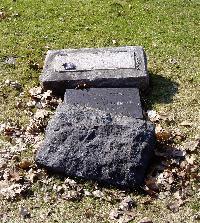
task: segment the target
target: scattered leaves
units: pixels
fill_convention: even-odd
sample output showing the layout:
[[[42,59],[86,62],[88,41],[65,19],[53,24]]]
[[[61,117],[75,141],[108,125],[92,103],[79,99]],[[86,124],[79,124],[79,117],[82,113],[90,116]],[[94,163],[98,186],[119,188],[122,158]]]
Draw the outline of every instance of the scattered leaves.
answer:
[[[42,87],[33,87],[35,88],[31,88],[29,91],[29,93],[33,100],[34,99],[40,99],[41,97],[42,91]]]
[[[169,204],[168,207],[175,211],[177,210],[184,200],[186,196],[186,192],[193,181],[199,179],[199,174],[197,173],[198,165],[196,161],[196,156],[197,148],[199,148],[199,139],[192,141],[186,143],[182,146],[177,145],[174,140],[179,140],[183,141],[186,137],[181,133],[179,129],[173,129],[173,131],[168,131],[162,128],[160,120],[167,120],[167,115],[160,115],[155,111],[152,110],[147,112],[149,119],[155,123],[156,127],[155,132],[156,130],[157,145],[155,151],[155,158],[154,163],[151,168],[145,182],[145,186],[143,188],[150,196],[154,198],[158,197],[162,199],[174,194],[174,196],[178,201]],[[185,121],[183,124],[189,126]],[[179,197],[176,196],[179,194]]]
[[[13,200],[22,196],[26,193],[28,189],[28,185],[24,185],[16,183],[14,184],[9,185],[9,183],[6,183],[6,186],[0,190],[0,194],[8,200]]]

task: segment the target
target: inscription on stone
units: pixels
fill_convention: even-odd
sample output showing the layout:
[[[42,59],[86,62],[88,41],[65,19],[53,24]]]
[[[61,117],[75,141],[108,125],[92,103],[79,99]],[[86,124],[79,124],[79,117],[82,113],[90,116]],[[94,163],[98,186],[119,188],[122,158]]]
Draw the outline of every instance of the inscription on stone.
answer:
[[[89,53],[85,52],[81,53],[78,54],[73,52],[63,55],[58,55],[55,57],[55,61],[54,68],[56,72],[63,72],[70,71],[74,72],[79,71],[85,71],[98,70],[109,69],[113,70],[118,69],[135,69],[136,67],[135,60],[136,62],[136,58],[135,52],[128,51],[114,52],[107,51],[103,52],[99,52]]]

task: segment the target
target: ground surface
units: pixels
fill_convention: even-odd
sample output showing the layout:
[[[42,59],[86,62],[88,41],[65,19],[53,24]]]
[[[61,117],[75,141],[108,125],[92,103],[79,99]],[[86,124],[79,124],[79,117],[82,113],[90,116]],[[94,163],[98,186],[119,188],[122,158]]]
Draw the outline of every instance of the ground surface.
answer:
[[[200,42],[200,2],[196,0],[174,0],[168,1],[162,0],[142,1],[99,1],[95,0],[77,1],[72,0],[68,1],[54,0],[45,1],[37,0],[21,1],[2,0],[0,4],[0,115],[1,132],[0,141],[0,188],[1,192],[0,211],[1,222],[108,222],[112,221],[127,222],[122,218],[129,218],[130,222],[140,222],[141,218],[148,217],[154,222],[189,222],[198,221],[199,215],[199,201],[200,194],[197,183],[199,179],[197,171],[199,162],[198,145],[200,124],[199,120],[200,76],[199,62]],[[143,102],[146,110],[151,110],[148,117],[156,123],[158,143],[156,151],[157,158],[152,166],[153,172],[149,173],[146,184],[143,188],[146,192],[125,192],[111,188],[106,188],[94,183],[80,182],[76,183],[57,176],[51,176],[38,169],[34,163],[34,153],[37,141],[41,141],[44,128],[46,124],[46,118],[53,110],[57,103],[49,93],[40,92],[40,89],[29,90],[39,85],[38,80],[47,49],[118,46],[125,45],[143,45],[148,56],[148,69],[151,76],[151,89]],[[118,206],[128,195],[136,204],[123,207]],[[176,155],[172,152],[171,147],[178,149]]]

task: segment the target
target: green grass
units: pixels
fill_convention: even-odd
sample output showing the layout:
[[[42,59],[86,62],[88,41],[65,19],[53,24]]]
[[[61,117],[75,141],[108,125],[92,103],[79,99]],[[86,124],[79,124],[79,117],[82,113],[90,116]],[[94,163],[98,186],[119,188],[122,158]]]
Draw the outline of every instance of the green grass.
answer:
[[[17,80],[22,84],[25,95],[22,100],[28,101],[27,92],[29,88],[39,84],[38,78],[42,70],[30,69],[30,63],[37,63],[42,66],[47,50],[52,49],[113,46],[136,45],[143,45],[148,56],[148,68],[151,75],[151,90],[145,101],[146,109],[154,109],[174,118],[174,122],[165,127],[170,129],[179,128],[186,134],[188,140],[199,134],[200,118],[199,110],[200,86],[200,12],[200,0],[126,0],[117,1],[101,0],[67,0],[19,0],[15,1],[3,0],[0,3],[0,11],[5,12],[6,17],[0,20],[0,83],[3,84],[6,79]],[[56,219],[60,222],[65,222],[63,213],[67,212],[69,216],[67,222],[107,222],[108,214],[112,205],[91,199],[77,203],[59,203],[56,209],[57,217],[53,215],[48,222],[52,222]],[[25,126],[29,118],[25,112],[15,107],[19,92],[9,87],[1,86],[0,91],[0,123],[9,120]],[[163,222],[160,216],[166,209],[161,201],[156,209],[155,205],[149,207],[145,210],[140,209],[144,216],[150,214],[156,222]],[[34,203],[29,199],[9,206],[12,220],[17,216],[17,207],[23,202],[29,206]],[[94,211],[94,217],[89,220],[80,218],[87,205]],[[5,59],[11,56],[16,57],[16,66],[4,64]],[[186,120],[192,123],[191,128],[181,127],[180,123]],[[182,219],[186,218],[190,221],[189,215],[190,209],[182,213]],[[176,217],[167,212],[173,222],[181,222]],[[51,204],[44,205],[39,201],[40,208],[46,210]],[[200,207],[194,203],[192,207]],[[97,218],[102,215],[101,220]],[[116,40],[115,45],[112,40]],[[34,219],[38,219],[35,214]]]
[[[40,71],[31,70],[29,64],[31,60],[42,65],[48,47],[51,49],[72,48],[89,47],[101,47],[117,45],[121,46],[126,45],[143,45],[148,56],[149,63],[148,67],[155,77],[151,80],[156,83],[155,89],[150,98],[150,102],[153,107],[162,109],[176,113],[178,121],[187,118],[194,123],[193,135],[195,133],[198,114],[198,90],[200,78],[199,69],[199,53],[200,49],[199,38],[200,28],[199,23],[200,19],[199,13],[200,5],[199,1],[91,1],[36,1],[16,1],[16,2],[4,0],[0,6],[7,15],[7,17],[1,21],[0,26],[1,31],[0,38],[0,59],[1,63],[0,76],[0,81],[4,81],[8,79],[18,80],[27,89],[37,84]],[[11,115],[16,117],[12,102],[17,93],[13,91],[6,95],[6,104],[1,107],[1,120],[5,120]],[[8,56],[15,56],[17,59],[16,67],[3,65],[2,61]],[[178,85],[178,91],[174,97],[173,93],[173,83]],[[158,74],[169,81],[163,84],[162,80],[156,77]],[[165,103],[169,98],[174,99],[172,103]],[[112,40],[116,40],[116,44],[113,44]],[[11,109],[7,109],[10,105]]]

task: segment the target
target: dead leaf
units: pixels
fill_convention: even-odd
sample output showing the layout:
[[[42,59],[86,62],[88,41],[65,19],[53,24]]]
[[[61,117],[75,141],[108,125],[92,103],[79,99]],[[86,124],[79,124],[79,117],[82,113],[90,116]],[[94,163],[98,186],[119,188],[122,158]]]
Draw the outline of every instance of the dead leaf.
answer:
[[[105,195],[104,194],[103,192],[99,190],[96,190],[92,192],[93,196],[97,198],[101,198]]]
[[[50,112],[44,109],[37,109],[37,110],[34,116],[35,119],[45,119],[43,118],[48,117],[49,113]]]
[[[128,211],[132,209],[135,204],[131,197],[129,196],[124,198],[123,199],[119,205],[119,209],[124,211]]]
[[[25,170],[29,169],[32,164],[32,162],[26,159],[23,159],[19,164],[19,166],[20,168]]]
[[[84,195],[87,196],[92,196],[92,193],[87,190],[84,189]]]
[[[93,211],[89,208],[86,208],[84,214],[86,218],[90,218],[94,216],[94,215]]]
[[[2,20],[6,18],[6,13],[1,11],[0,14],[0,20]]]
[[[40,64],[35,62],[31,60],[29,62],[29,68],[37,71],[41,69],[42,69],[42,65],[40,65]]]
[[[22,206],[21,205],[19,213],[22,218],[27,219],[25,218],[30,218],[31,216],[31,215],[27,208]]]
[[[160,132],[157,132],[156,135],[156,139],[161,142],[165,142],[169,140],[171,137],[171,133],[164,130]]]
[[[180,198],[179,200],[177,200],[168,204],[167,207],[167,208],[173,212],[174,213],[178,212],[181,205],[185,204],[184,203]]]
[[[189,127],[190,127],[194,124],[192,122],[184,121],[180,123],[180,126]]]
[[[26,176],[31,183],[32,183],[36,182],[38,178],[38,174],[35,172],[34,172],[32,168],[31,168],[26,175]]]
[[[22,176],[20,176],[20,174],[18,172],[14,171],[10,173],[10,181],[13,182],[20,182],[22,180]]]
[[[42,94],[42,87],[38,86],[40,87],[35,87],[30,89],[29,92],[31,96],[35,96],[41,94]]]
[[[30,101],[26,103],[27,106],[31,108],[34,108],[36,104],[36,101]]]
[[[175,129],[177,130],[173,130],[172,135],[173,139],[175,139],[181,141],[185,140],[186,139],[186,135],[182,133],[179,129]]]
[[[43,99],[47,100],[51,100],[52,98],[52,91],[50,90],[48,90],[42,94],[42,99],[40,100],[45,100]]]
[[[153,222],[150,218],[146,217],[145,217],[138,222],[140,223],[153,223]]]
[[[187,155],[185,158],[188,164],[193,165],[195,162],[196,158],[194,154],[190,155]]]
[[[123,211],[121,211],[116,208],[112,210],[111,211],[109,215],[109,217],[111,220],[115,220],[121,218],[119,217],[123,215]]]
[[[68,178],[64,181],[64,184],[71,187],[72,188],[78,187],[77,186],[77,182],[75,180]]]
[[[156,111],[152,110],[148,110],[147,113],[147,115],[150,121],[154,122],[159,121],[160,117]]]
[[[81,194],[78,192],[74,190],[70,190],[72,191],[68,191],[67,194],[65,194],[61,197],[66,200],[76,201],[81,199]]]
[[[157,183],[157,179],[152,177],[145,180],[145,185],[150,189],[154,191],[157,191],[158,193],[159,189]]]
[[[183,150],[184,148],[185,150],[190,152],[194,152],[199,149],[200,149],[200,139],[196,139],[198,140],[188,142],[184,144],[186,145],[183,146]]]

